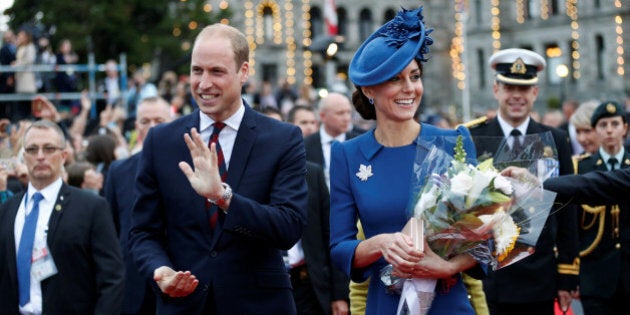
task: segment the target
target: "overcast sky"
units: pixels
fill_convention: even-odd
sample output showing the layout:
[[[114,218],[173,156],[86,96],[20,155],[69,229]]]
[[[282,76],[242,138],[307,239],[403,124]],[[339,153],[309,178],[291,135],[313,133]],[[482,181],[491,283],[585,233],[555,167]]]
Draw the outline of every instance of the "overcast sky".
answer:
[[[0,15],[0,32],[1,32],[5,31],[8,27],[7,25],[8,19],[4,14],[5,9],[6,9],[12,6],[14,0],[0,0],[0,13],[3,15]]]

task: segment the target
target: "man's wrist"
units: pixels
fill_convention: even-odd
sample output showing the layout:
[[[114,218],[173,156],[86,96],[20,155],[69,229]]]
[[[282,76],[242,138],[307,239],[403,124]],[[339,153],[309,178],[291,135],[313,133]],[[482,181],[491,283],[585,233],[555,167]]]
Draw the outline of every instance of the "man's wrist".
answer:
[[[229,203],[233,195],[232,189],[231,188],[228,184],[223,182],[222,185],[224,190],[220,197],[216,199],[208,198],[207,199],[209,202],[214,204],[222,208]]]

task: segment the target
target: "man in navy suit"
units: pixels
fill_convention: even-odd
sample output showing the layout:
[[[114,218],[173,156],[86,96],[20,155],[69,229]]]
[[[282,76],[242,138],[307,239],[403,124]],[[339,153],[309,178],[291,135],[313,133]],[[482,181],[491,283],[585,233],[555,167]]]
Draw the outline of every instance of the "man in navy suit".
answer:
[[[305,154],[300,128],[280,122],[256,112],[242,100],[240,93],[242,85],[248,79],[249,61],[248,42],[243,34],[231,26],[216,23],[203,29],[194,42],[191,59],[191,91],[200,109],[171,123],[152,128],[144,142],[138,169],[136,188],[138,195],[133,211],[130,235],[130,251],[143,277],[154,280],[154,288],[158,293],[157,314],[292,314],[296,312],[291,291],[291,282],[282,257],[282,250],[288,250],[301,236],[306,223],[307,191],[305,176]],[[209,138],[212,142],[208,149]]]
[[[311,134],[304,139],[307,160],[322,166],[325,175],[327,187],[330,187],[330,180],[329,173],[331,145],[333,141],[343,142],[360,134],[361,133],[351,130],[352,106],[348,97],[339,93],[331,93],[320,100],[318,107],[321,124],[318,132]]]
[[[26,131],[23,138],[25,163],[28,169],[29,182],[27,192],[15,195],[0,207],[0,252],[3,256],[0,262],[0,314],[119,314],[124,292],[124,267],[110,211],[105,199],[94,194],[63,183],[61,175],[66,156],[64,134],[57,124],[47,120],[34,122]],[[29,249],[19,253],[24,247],[31,245]],[[29,224],[34,217],[36,224]]]
[[[122,314],[155,314],[155,296],[149,286],[149,281],[141,276],[128,250],[128,236],[131,225],[131,215],[133,204],[135,200],[135,175],[141,154],[136,153],[127,159],[117,160],[110,165],[105,186],[105,196],[110,205],[116,226],[125,264],[125,295],[123,303]],[[139,144],[141,145],[149,130],[153,126],[171,121],[170,106],[164,99],[157,97],[150,97],[142,100],[139,105],[135,123]]]

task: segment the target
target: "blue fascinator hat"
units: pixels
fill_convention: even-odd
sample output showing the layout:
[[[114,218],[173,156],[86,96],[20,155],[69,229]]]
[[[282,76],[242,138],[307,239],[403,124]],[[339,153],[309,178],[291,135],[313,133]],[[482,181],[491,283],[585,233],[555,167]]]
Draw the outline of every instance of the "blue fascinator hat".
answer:
[[[428,36],[434,29],[427,30],[423,22],[422,7],[415,10],[407,10],[403,8],[394,18],[382,26],[365,40],[352,58],[349,68],[349,77],[356,86],[373,86],[385,82],[399,73],[413,60],[427,61],[424,55],[429,52],[428,46],[433,43],[433,39]]]

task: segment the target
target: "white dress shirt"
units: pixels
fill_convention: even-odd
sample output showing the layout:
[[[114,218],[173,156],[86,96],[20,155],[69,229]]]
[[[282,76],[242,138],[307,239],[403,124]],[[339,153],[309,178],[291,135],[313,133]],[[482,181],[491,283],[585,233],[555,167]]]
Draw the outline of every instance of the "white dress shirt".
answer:
[[[334,141],[344,142],[346,139],[346,135],[347,134],[343,133],[336,137],[333,137],[326,132],[322,126],[319,131],[321,142],[322,150],[324,158],[324,172],[326,183],[330,190],[330,179],[329,174],[331,151],[331,146]]]
[[[226,166],[226,170],[228,169],[238,130],[243,119],[245,111],[245,106],[241,102],[241,105],[235,114],[223,121],[226,125],[219,134],[219,143],[224,156]],[[213,129],[214,120],[202,112],[200,110],[200,133],[202,138],[205,143],[208,143],[212,133]]]
[[[60,189],[62,185],[62,179],[59,177],[56,181],[39,191],[44,197],[39,204],[39,214],[35,234],[33,250],[44,248],[46,246],[49,220],[53,210]],[[18,249],[26,214],[31,212],[33,205],[33,194],[38,191],[29,183],[27,193],[23,198],[16,215],[14,226],[14,231],[16,254]],[[33,270],[31,270],[30,301],[25,305],[19,309],[21,314],[42,314],[42,293],[40,283],[33,275]]]

